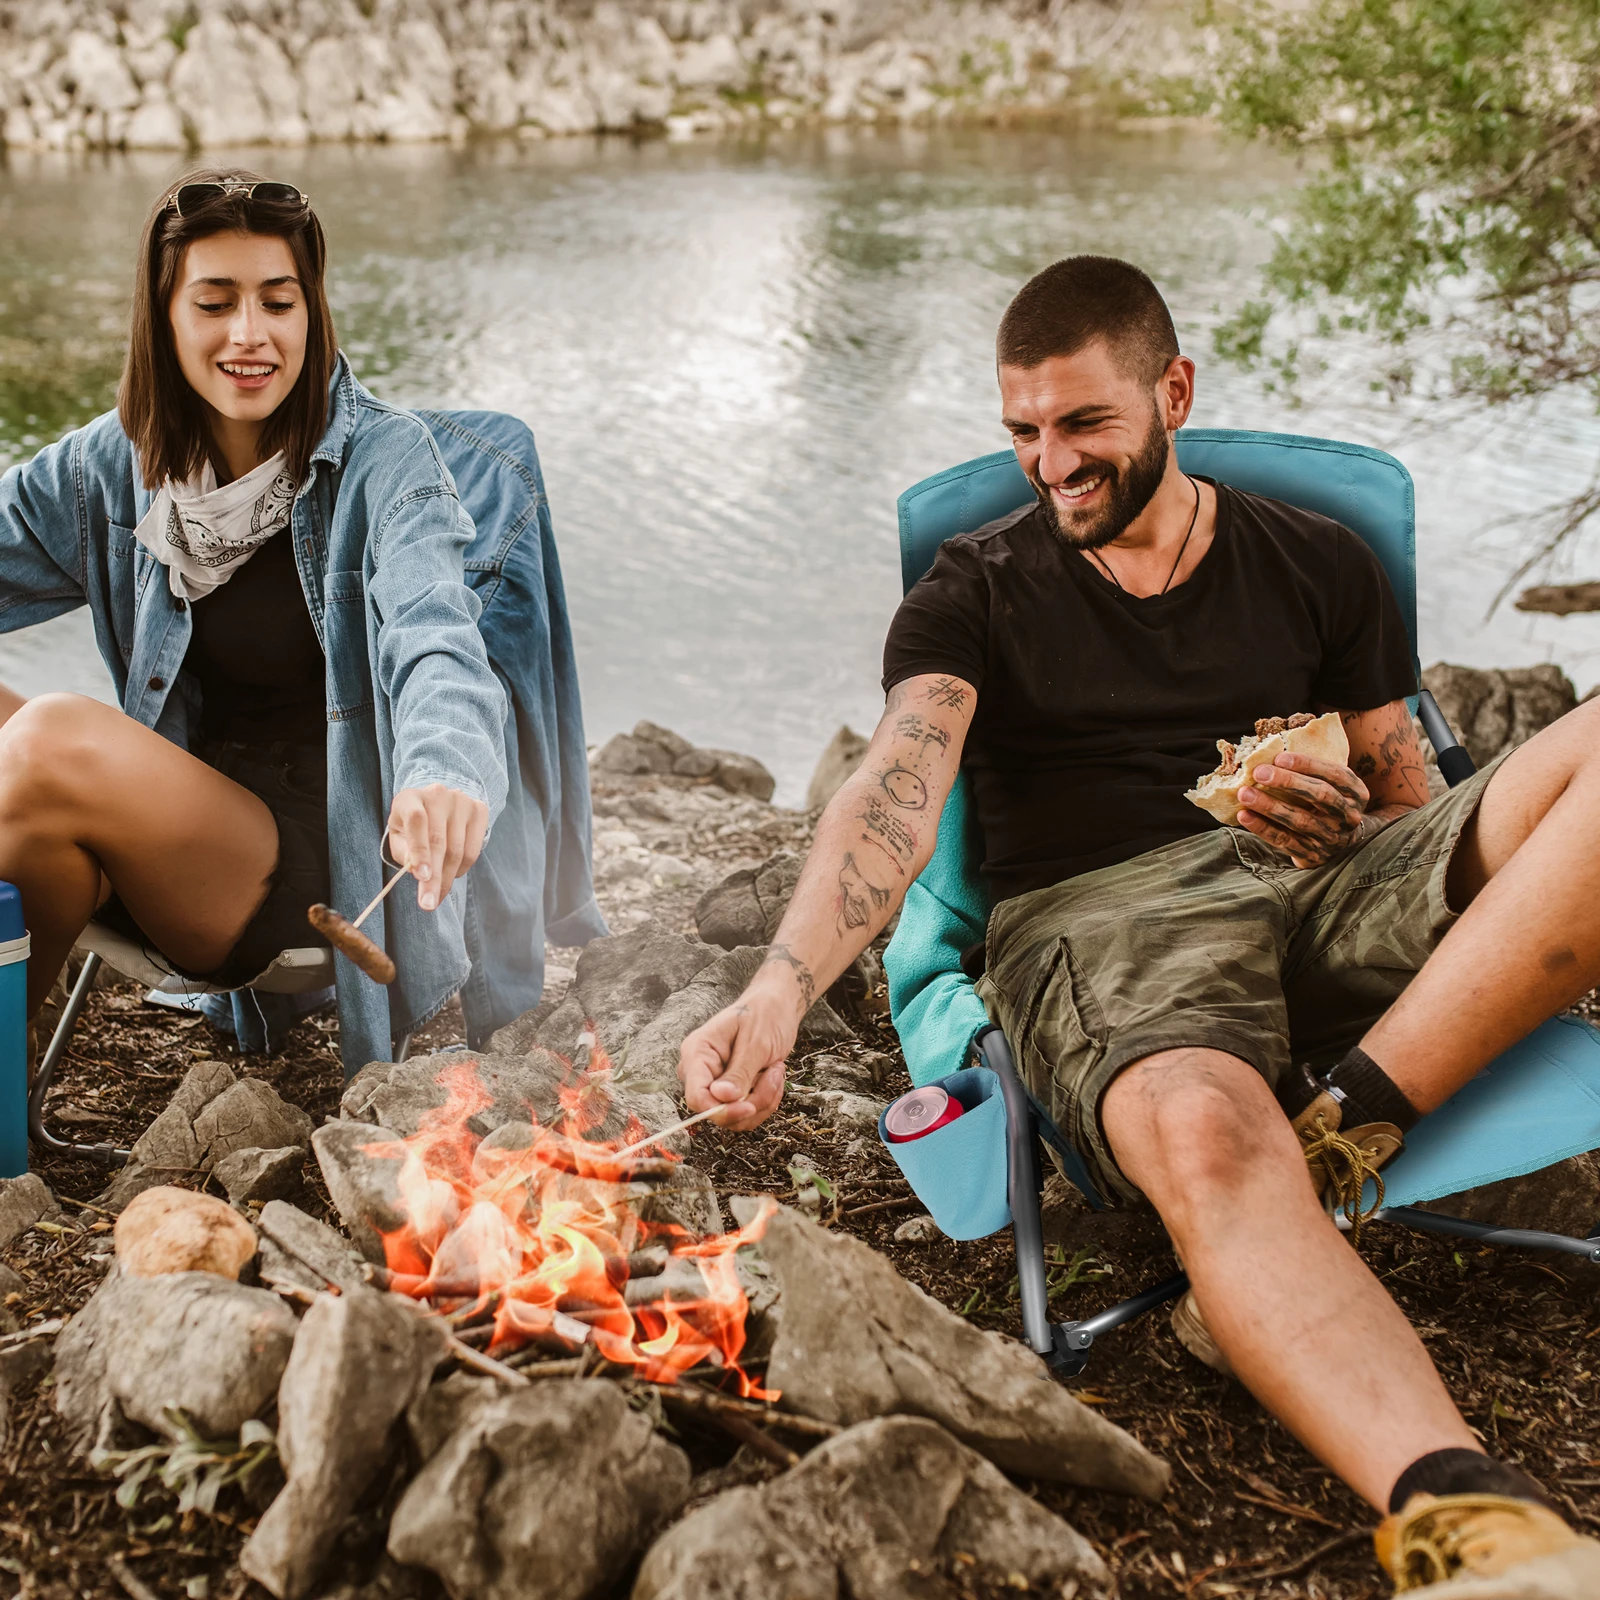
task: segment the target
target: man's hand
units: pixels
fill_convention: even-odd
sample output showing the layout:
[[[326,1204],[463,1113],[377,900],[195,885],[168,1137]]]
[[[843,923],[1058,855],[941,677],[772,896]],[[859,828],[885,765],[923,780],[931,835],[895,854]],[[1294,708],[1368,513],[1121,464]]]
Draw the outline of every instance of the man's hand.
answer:
[[[1360,777],[1347,766],[1307,755],[1287,752],[1250,771],[1250,785],[1240,790],[1239,824],[1289,857],[1297,869],[1322,865],[1347,851],[1365,836],[1369,791]]]
[[[404,789],[395,795],[387,825],[387,846],[393,861],[409,867],[418,884],[418,907],[432,912],[448,894],[455,881],[469,870],[481,853],[489,822],[489,809],[483,802],[437,782],[420,788]]]
[[[805,1006],[797,1007],[794,982],[764,982],[767,967],[738,1000],[687,1037],[681,1049],[679,1068],[686,1106],[692,1113],[723,1106],[725,1113],[714,1119],[720,1125],[742,1131],[755,1128],[777,1109],[784,1089],[786,1056],[793,1047]]]

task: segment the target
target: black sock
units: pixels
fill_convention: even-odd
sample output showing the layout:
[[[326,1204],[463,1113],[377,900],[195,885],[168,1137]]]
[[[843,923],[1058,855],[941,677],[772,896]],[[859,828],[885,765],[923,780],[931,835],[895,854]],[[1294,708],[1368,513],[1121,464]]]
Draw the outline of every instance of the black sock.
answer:
[[[1390,1513],[1399,1512],[1414,1494],[1427,1493],[1437,1496],[1473,1493],[1496,1494],[1537,1503],[1554,1510],[1544,1489],[1523,1470],[1473,1450],[1455,1448],[1435,1451],[1419,1458],[1401,1473],[1392,1490],[1389,1502]]]
[[[1345,1129],[1377,1122],[1394,1124],[1404,1134],[1414,1127],[1421,1115],[1378,1064],[1357,1047],[1353,1047],[1327,1076],[1327,1084],[1342,1093],[1341,1126]]]

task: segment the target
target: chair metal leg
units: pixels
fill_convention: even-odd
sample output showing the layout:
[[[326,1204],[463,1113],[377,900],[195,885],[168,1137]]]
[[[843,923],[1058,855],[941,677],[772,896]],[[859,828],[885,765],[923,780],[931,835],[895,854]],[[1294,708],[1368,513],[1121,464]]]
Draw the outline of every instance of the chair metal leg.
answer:
[[[1509,1229],[1452,1217],[1412,1207],[1384,1207],[1367,1220],[1397,1222],[1417,1230],[1461,1238],[1489,1246],[1543,1249],[1580,1256],[1600,1266],[1600,1230],[1584,1239],[1535,1230]]]
[[[40,1062],[28,1096],[28,1121],[30,1138],[44,1149],[90,1159],[108,1167],[119,1167],[131,1158],[130,1150],[106,1144],[83,1144],[57,1138],[46,1129],[43,1122],[43,1104],[102,964],[99,954],[89,952],[49,1044]]]
[[[1028,1343],[1052,1370],[1069,1377],[1083,1372],[1094,1339],[1186,1291],[1188,1278],[1181,1273],[1088,1319],[1052,1325],[1049,1318],[1047,1278],[1042,1236],[1040,1134],[1036,1113],[1014,1065],[1006,1038],[998,1026],[981,1031],[973,1044],[981,1062],[996,1074],[1007,1112],[1008,1185],[1024,1332]]]

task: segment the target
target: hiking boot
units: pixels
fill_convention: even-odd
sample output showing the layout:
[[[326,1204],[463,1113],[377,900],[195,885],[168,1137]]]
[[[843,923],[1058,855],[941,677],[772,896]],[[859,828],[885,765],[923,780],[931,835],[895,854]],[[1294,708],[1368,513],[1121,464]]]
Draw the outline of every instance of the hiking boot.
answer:
[[[1460,1494],[1437,1497],[1419,1492],[1380,1525],[1373,1537],[1377,1556],[1399,1593],[1439,1586],[1453,1600],[1589,1600],[1600,1593],[1600,1542],[1580,1536],[1551,1509],[1534,1502],[1495,1494]]]
[[[1374,1122],[1345,1129],[1341,1126],[1343,1105],[1339,1095],[1325,1088],[1291,1120],[1291,1126],[1300,1141],[1316,1187],[1330,1214],[1341,1209],[1351,1222],[1352,1242],[1359,1244],[1362,1222],[1383,1205],[1384,1187],[1379,1170],[1405,1148],[1401,1130],[1392,1123]],[[1376,1191],[1373,1206],[1362,1209],[1362,1197],[1367,1179],[1373,1180]]]
[[[1228,1359],[1212,1335],[1197,1304],[1193,1291],[1189,1289],[1177,1300],[1171,1313],[1171,1325],[1173,1333],[1183,1347],[1204,1364],[1225,1376],[1234,1377],[1234,1372]]]

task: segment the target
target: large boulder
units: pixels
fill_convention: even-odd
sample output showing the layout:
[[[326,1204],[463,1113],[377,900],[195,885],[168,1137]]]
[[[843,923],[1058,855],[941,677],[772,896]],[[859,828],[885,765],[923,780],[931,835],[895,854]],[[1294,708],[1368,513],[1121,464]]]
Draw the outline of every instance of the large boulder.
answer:
[[[425,1388],[447,1352],[447,1334],[437,1319],[424,1316],[398,1297],[363,1289],[319,1297],[301,1322],[278,1392],[278,1451],[288,1480],[240,1554],[240,1568],[281,1600],[298,1600],[314,1586],[344,1523],[380,1466],[390,1458],[390,1436],[398,1419]]]
[[[603,1380],[547,1380],[486,1404],[471,1404],[466,1419],[434,1453],[399,1501],[390,1525],[388,1551],[396,1561],[428,1568],[440,1577],[452,1600],[583,1600],[607,1589],[688,1495],[690,1472],[684,1453],[655,1433],[647,1417],[631,1408],[620,1387]]]
[[[276,1389],[294,1342],[297,1326],[291,1307],[270,1291],[247,1287],[209,1272],[186,1272],[139,1278],[114,1270],[57,1341],[56,1406],[77,1438],[84,1441],[98,1428],[108,1405],[114,1402],[125,1417],[155,1431],[170,1434],[169,1406],[184,1411],[203,1434],[216,1438],[236,1434],[244,1421],[259,1414]]]
[[[725,750],[697,748],[678,734],[648,721],[639,721],[630,734],[617,734],[594,757],[594,766],[599,772],[621,776],[668,775],[707,779],[730,792],[749,795],[761,801],[770,800],[776,786],[772,774],[756,758]]]
[[[193,1120],[193,1133],[202,1150],[201,1164],[208,1169],[237,1152],[248,1149],[308,1148],[314,1121],[305,1111],[283,1100],[272,1087],[261,1079],[243,1078],[229,1086],[203,1107]]]
[[[702,940],[732,950],[742,946],[766,946],[772,942],[802,871],[805,859],[794,852],[777,852],[759,867],[736,870],[703,895],[693,911],[697,928]]]
[[[1424,670],[1423,679],[1458,738],[1480,768],[1504,752],[1518,746],[1574,708],[1578,701],[1573,685],[1559,667],[1549,663],[1510,669],[1478,669],[1438,662]]]
[[[637,1033],[659,1014],[669,999],[717,957],[718,952],[710,946],[673,933],[653,919],[627,932],[592,941],[579,956],[573,990],[585,1020],[593,1027],[600,1045],[614,1061],[625,1052]]]
[[[780,1207],[768,1222],[761,1253],[784,1285],[783,1313],[768,1366],[768,1384],[782,1392],[786,1407],[846,1426],[891,1413],[928,1416],[1007,1472],[1160,1499],[1171,1470],[1130,1436],[1086,1407],[1053,1380],[1041,1359],[1021,1343],[971,1325],[899,1275],[889,1261],[855,1238],[825,1230],[793,1210]]]
[[[826,1600],[849,1594],[879,1600],[958,1600],[974,1581],[1100,1600],[1109,1590],[1109,1573],[1089,1542],[1058,1517],[1017,1489],[992,1465],[932,1421],[897,1416],[863,1423],[828,1440],[788,1473],[760,1487],[728,1490],[669,1529],[647,1554],[632,1592],[632,1600]]]
[[[819,811],[827,806],[837,792],[860,766],[870,746],[870,741],[847,726],[841,726],[820,757],[809,784],[806,797],[806,810]]]

